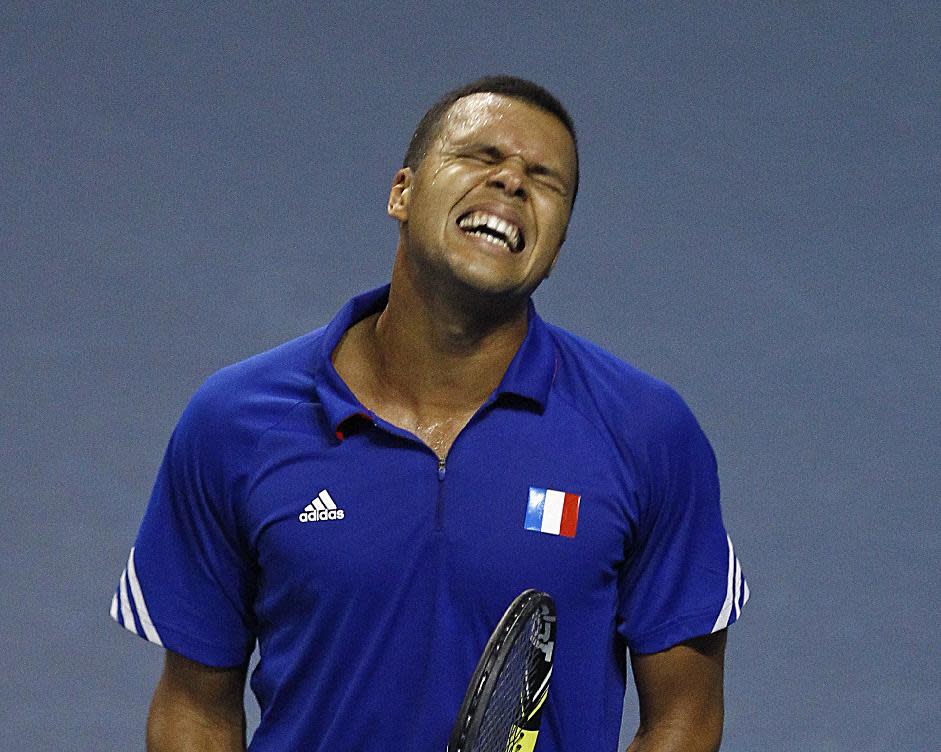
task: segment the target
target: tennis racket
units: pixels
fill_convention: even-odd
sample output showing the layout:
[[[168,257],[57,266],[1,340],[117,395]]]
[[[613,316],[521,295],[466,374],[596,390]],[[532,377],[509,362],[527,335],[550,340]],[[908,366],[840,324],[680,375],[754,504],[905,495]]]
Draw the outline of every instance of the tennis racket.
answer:
[[[448,743],[448,752],[532,752],[539,732],[542,709],[547,697],[556,637],[556,614],[554,600],[545,593],[530,589],[520,594],[510,605],[490,637],[470,681]]]

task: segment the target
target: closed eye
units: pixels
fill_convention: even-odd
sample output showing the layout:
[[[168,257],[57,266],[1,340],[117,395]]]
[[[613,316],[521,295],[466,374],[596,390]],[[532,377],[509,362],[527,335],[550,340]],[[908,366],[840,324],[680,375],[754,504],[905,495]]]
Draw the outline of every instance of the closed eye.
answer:
[[[563,196],[568,195],[565,183],[557,171],[545,165],[537,164],[527,165],[527,173],[531,176],[541,185]],[[480,162],[489,165],[496,165],[506,159],[506,155],[498,148],[494,146],[479,146],[460,153],[458,156]]]
[[[488,164],[497,164],[503,159],[503,155],[500,150],[494,147],[489,147],[472,151],[462,155]]]
[[[530,172],[540,184],[556,192],[564,195],[566,191],[565,187],[554,171],[545,168],[533,167]]]

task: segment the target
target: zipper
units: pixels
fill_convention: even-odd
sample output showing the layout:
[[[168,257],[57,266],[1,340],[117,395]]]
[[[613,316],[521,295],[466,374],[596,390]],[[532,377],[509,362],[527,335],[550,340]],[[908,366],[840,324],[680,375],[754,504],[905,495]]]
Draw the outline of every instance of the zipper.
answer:
[[[437,490],[437,494],[435,514],[435,529],[439,531],[443,528],[443,499],[444,491],[443,484],[446,473],[446,459],[438,457],[437,474],[438,479]]]

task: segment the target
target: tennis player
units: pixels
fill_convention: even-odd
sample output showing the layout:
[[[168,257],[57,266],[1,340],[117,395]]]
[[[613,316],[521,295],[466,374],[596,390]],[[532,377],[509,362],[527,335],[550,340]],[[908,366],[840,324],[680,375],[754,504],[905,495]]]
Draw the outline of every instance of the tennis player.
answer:
[[[249,657],[257,643],[261,659],[250,680],[262,713],[250,750],[441,752],[484,643],[508,603],[526,587],[546,591],[555,599],[558,617],[553,678],[538,743],[541,752],[616,750],[629,652],[641,719],[630,752],[718,750],[723,725],[723,658],[727,627],[736,620],[749,594],[721,517],[715,457],[693,414],[672,388],[539,317],[529,297],[552,270],[565,237],[580,177],[575,130],[567,110],[544,88],[514,77],[485,78],[446,95],[423,116],[392,183],[387,210],[399,228],[390,285],[355,296],[326,327],[214,374],[195,394],[172,435],[147,509],[112,603],[111,616],[125,628],[166,649],[165,667],[154,694],[146,731],[149,750],[243,750],[246,745],[243,694]]]

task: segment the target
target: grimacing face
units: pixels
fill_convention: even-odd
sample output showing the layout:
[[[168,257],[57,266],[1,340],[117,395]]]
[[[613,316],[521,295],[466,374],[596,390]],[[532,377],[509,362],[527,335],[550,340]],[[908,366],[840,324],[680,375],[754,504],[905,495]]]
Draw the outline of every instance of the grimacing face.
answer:
[[[564,240],[571,209],[576,167],[575,144],[565,125],[553,115],[520,99],[482,92],[459,99],[445,115],[438,134],[417,170],[403,168],[396,173],[389,199],[388,213],[400,221],[403,250],[409,263],[443,281],[483,295],[525,299],[549,273]]]

